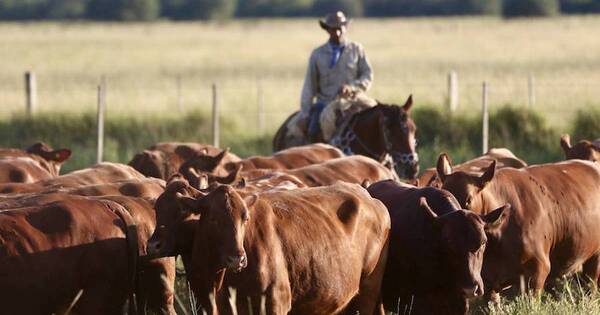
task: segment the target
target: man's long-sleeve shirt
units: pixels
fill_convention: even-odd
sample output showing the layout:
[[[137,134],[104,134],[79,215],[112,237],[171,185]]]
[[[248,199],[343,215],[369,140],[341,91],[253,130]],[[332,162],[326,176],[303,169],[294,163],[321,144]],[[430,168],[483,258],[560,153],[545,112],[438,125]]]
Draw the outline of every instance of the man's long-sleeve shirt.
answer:
[[[331,68],[333,50],[329,43],[324,44],[313,51],[310,57],[307,71],[301,95],[301,110],[303,114],[308,115],[316,97],[318,102],[329,103],[335,99],[341,87],[345,84],[352,86],[355,90],[365,92],[370,88],[373,78],[373,73],[370,65],[363,48],[360,44],[353,42],[347,42],[337,63]]]

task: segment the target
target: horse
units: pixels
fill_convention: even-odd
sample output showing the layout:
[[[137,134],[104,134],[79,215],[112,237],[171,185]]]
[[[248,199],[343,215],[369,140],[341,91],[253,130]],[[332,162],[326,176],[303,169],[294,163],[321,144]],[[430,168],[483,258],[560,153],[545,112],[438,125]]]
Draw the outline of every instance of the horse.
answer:
[[[400,178],[409,179],[414,179],[419,170],[419,159],[416,150],[416,141],[415,137],[416,125],[410,117],[410,110],[413,104],[412,94],[402,106],[394,104],[385,104],[378,101],[376,105],[350,114],[348,118],[336,125],[336,131],[329,143],[339,148],[347,155],[357,154],[366,156],[385,164],[397,173]],[[294,134],[289,130],[297,120],[299,112],[295,112],[284,122],[275,135],[273,145],[275,152],[289,147],[301,145],[309,143],[306,136],[298,138],[298,133]]]

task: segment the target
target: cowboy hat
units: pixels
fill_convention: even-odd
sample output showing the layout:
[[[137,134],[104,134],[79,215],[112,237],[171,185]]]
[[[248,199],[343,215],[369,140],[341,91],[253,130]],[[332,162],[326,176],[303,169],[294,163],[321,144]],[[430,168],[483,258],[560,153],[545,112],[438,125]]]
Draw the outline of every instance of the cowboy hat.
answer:
[[[347,25],[351,20],[347,19],[345,15],[342,11],[338,11],[336,12],[327,14],[324,19],[319,19],[319,23],[322,28],[326,30],[330,28],[339,28],[339,27]]]

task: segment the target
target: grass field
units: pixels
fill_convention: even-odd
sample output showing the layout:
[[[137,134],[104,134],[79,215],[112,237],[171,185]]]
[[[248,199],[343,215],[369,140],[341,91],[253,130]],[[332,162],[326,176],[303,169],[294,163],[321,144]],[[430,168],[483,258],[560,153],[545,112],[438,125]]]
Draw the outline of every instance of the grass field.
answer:
[[[268,128],[273,129],[292,111],[298,107],[300,89],[308,55],[312,49],[326,40],[325,33],[319,29],[315,19],[296,20],[255,20],[220,23],[91,24],[87,23],[58,24],[52,23],[0,24],[0,68],[0,116],[24,110],[23,72],[34,70],[38,77],[40,111],[94,111],[96,104],[96,87],[102,75],[107,79],[109,112],[134,115],[178,113],[176,78],[181,77],[184,109],[208,109],[211,101],[211,82],[218,83],[220,102],[226,115],[246,123],[245,132],[257,128],[257,86],[262,85]],[[364,44],[375,71],[375,83],[371,94],[382,101],[401,102],[410,93],[414,93],[417,104],[443,105],[447,92],[447,73],[452,70],[458,71],[461,107],[462,111],[479,111],[482,80],[490,83],[490,100],[492,108],[508,103],[526,106],[528,75],[534,74],[536,86],[536,108],[546,113],[551,123],[559,126],[578,108],[600,105],[600,38],[594,30],[600,29],[600,16],[529,20],[503,20],[494,18],[394,19],[373,20],[361,19],[354,21],[350,30],[350,37]]]
[[[309,52],[327,39],[314,20],[256,20],[221,23],[160,23],[138,24],[50,23],[0,24],[0,146],[22,147],[41,138],[56,146],[67,146],[74,149],[74,156],[64,169],[70,170],[93,164],[95,149],[94,115],[63,115],[59,113],[87,113],[96,110],[96,85],[104,75],[108,88],[108,118],[105,156],[107,160],[126,162],[136,152],[156,141],[172,140],[205,141],[209,139],[206,115],[211,105],[211,83],[217,82],[222,113],[228,119],[223,125],[223,142],[241,155],[269,153],[271,133],[299,104],[300,89]],[[383,101],[400,103],[412,92],[418,107],[443,107],[447,92],[447,73],[454,69],[459,75],[460,113],[450,118],[442,111],[422,111],[419,119],[422,166],[430,166],[439,152],[451,150],[456,162],[473,157],[479,150],[479,120],[474,117],[480,110],[481,82],[486,79],[490,85],[490,102],[492,110],[509,103],[517,108],[527,106],[527,82],[530,74],[536,78],[536,105],[532,108],[546,118],[551,127],[538,123],[510,125],[513,112],[492,116],[492,145],[508,145],[532,163],[561,159],[557,135],[584,125],[571,120],[578,109],[595,108],[596,116],[590,115],[591,132],[577,134],[596,137],[600,124],[600,96],[600,16],[503,21],[495,18],[472,18],[355,20],[351,26],[350,37],[364,44],[375,71],[375,85],[370,94]],[[599,296],[583,294],[566,286],[557,300],[549,296],[538,299],[525,297],[506,302],[493,311],[480,306],[473,307],[473,314],[600,314]],[[24,110],[23,72],[34,70],[39,81],[39,113],[58,113],[54,115],[38,115],[33,121],[12,115]],[[263,93],[267,134],[257,137],[259,85]],[[177,77],[182,81],[183,113],[178,112]]]

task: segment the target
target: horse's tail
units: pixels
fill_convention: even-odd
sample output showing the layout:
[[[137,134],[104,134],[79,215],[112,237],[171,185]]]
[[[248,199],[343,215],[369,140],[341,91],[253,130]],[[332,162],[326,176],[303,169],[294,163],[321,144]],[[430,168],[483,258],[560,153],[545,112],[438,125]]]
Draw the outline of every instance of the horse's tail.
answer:
[[[285,142],[288,130],[288,125],[292,118],[296,116],[299,112],[300,111],[296,111],[286,119],[279,129],[277,131],[273,139],[273,152],[276,152],[287,148],[288,146]]]

